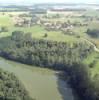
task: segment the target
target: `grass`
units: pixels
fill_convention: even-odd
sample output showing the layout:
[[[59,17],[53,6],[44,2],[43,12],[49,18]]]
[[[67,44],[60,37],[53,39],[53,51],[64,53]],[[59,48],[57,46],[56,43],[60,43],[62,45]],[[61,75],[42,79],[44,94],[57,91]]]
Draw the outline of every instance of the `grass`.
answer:
[[[11,17],[9,17],[8,13],[6,14],[5,12],[5,15],[2,15],[1,13],[0,18],[0,26],[7,26],[9,31],[7,32],[0,33],[0,37],[3,37],[10,36],[13,31],[17,30],[24,31],[26,33],[31,32],[32,33],[32,37],[36,38],[47,39],[48,40],[59,41],[74,42],[78,39],[77,38],[73,36],[68,35],[64,35],[60,30],[59,32],[53,31],[46,31],[43,26],[36,25],[32,27],[15,27]],[[47,33],[48,35],[48,37],[46,38],[44,38],[44,34]]]
[[[95,61],[96,61],[96,62],[92,68],[90,68],[91,76],[93,80],[94,78],[98,73],[99,75],[99,53],[93,52],[95,53],[90,54],[87,58],[87,59],[84,60],[84,63],[88,65],[88,66]]]
[[[57,79],[54,72],[50,70],[46,69],[42,69],[35,67],[32,66],[32,67],[22,64],[17,63],[4,60],[0,59],[0,67],[11,72],[12,72],[18,76],[19,78],[23,83],[26,88],[29,92],[32,97],[37,99],[38,100],[60,100],[62,99],[57,88]],[[64,34],[60,31],[46,31],[43,26],[36,25],[32,27],[15,27],[11,17],[9,17],[9,14],[17,15],[21,13],[19,12],[8,12],[4,14],[6,15],[2,15],[2,13],[0,13],[0,27],[3,26],[7,26],[9,30],[10,31],[6,32],[0,33],[0,37],[3,37],[10,36],[13,31],[18,30],[23,31],[26,33],[31,32],[33,38],[37,38],[49,40],[58,41],[62,41],[72,43],[82,41],[84,41],[80,38],[75,37],[77,36],[71,35],[66,35]],[[83,62],[88,65],[89,65],[95,61],[96,61],[96,64],[91,68],[90,69],[92,80],[98,73],[99,75],[99,53],[94,52],[88,56]],[[90,22],[88,26],[89,27],[75,27],[72,31],[81,37],[85,37],[92,40],[93,41],[99,44],[99,39],[93,39],[86,34],[86,30],[89,28],[94,28],[92,29],[97,28],[98,30],[99,22],[94,20],[95,21]],[[60,21],[62,22],[70,20],[72,22],[81,22],[81,23],[85,20],[82,18],[67,18],[63,19],[59,18],[61,19],[50,19],[50,21]],[[92,12],[87,12],[84,14],[92,16],[93,14],[94,13],[95,13],[94,17],[97,16],[99,17],[99,13],[98,15],[97,12],[90,11]],[[44,39],[44,35],[46,32],[48,36],[45,38]]]
[[[6,27],[12,26],[12,21],[10,17],[8,16],[6,16],[0,15],[0,26],[8,26]]]
[[[90,38],[97,46],[98,48],[99,46],[99,40],[93,39],[86,34],[87,29],[90,28],[98,28],[99,24],[99,22],[94,21],[90,22],[88,27],[74,27],[72,30],[75,34],[81,37],[81,38],[77,38],[76,36],[70,35],[66,35],[64,34],[60,31],[46,31],[43,26],[36,25],[32,27],[15,27],[14,25],[14,21],[13,23],[12,17],[9,16],[9,14],[13,14],[11,15],[16,16],[23,13],[29,13],[27,12],[5,12],[5,13],[3,16],[1,12],[0,14],[0,26],[7,26],[9,31],[7,32],[0,33],[0,37],[4,37],[9,36],[13,33],[12,32],[17,30],[24,31],[26,33],[30,32],[32,33],[32,37],[35,38],[50,40],[57,41],[72,42],[70,43],[77,42],[81,41],[82,36],[83,37],[87,37],[90,41]],[[72,22],[79,22],[83,23],[84,22],[84,18],[78,17],[71,17],[67,18],[63,18],[65,19],[61,18],[57,19],[58,18],[54,19],[55,18],[51,19],[47,19],[50,21],[60,21],[62,22],[70,20]],[[49,35],[45,38],[44,39],[44,34],[46,33]],[[88,12],[85,13],[89,14]]]
[[[89,10],[89,8],[84,14],[84,15],[94,17],[99,17],[99,12],[93,9]]]
[[[24,31],[26,33],[30,32],[32,33],[32,37],[34,38],[38,38],[43,39],[57,41],[62,41],[72,43],[82,41],[82,39],[80,39],[83,37],[85,37],[94,42],[97,46],[98,48],[99,46],[99,39],[93,39],[86,34],[87,29],[89,28],[93,29],[91,28],[95,29],[94,28],[98,29],[99,23],[99,21],[94,20],[94,21],[89,22],[89,24],[86,28],[85,26],[83,27],[74,27],[72,31],[78,35],[80,36],[81,38],[79,38],[75,37],[77,36],[71,35],[66,35],[64,34],[60,31],[46,31],[43,26],[36,25],[32,27],[15,27],[11,17],[9,17],[9,14],[18,15],[21,13],[21,14],[26,12],[8,12],[6,13],[4,14],[6,15],[2,15],[2,13],[0,13],[0,26],[7,26],[9,30],[10,31],[6,32],[0,33],[0,37],[3,37],[10,36],[13,31],[17,30]],[[57,19],[48,19],[46,20],[53,21],[60,21],[62,22],[70,20],[72,22],[79,22],[83,23],[84,22],[84,18],[79,17],[75,18],[77,17],[70,17],[68,18],[64,18],[66,19],[61,18]],[[86,64],[89,64],[93,62],[96,58],[94,58],[98,55],[95,53],[91,54],[85,61]],[[97,16],[98,18],[99,16],[99,14],[95,11],[86,11],[85,14],[90,16],[94,15],[93,17]],[[92,69],[95,70],[95,73],[97,68],[98,70],[99,63],[97,63],[95,68]],[[49,35],[45,38],[44,39],[44,34],[46,33]]]
[[[3,14],[8,16],[8,15],[12,14],[10,15],[14,15],[25,14],[23,13],[27,14],[29,12],[20,11],[22,12],[17,12],[11,11],[13,12],[3,12],[5,13],[0,12],[0,15],[4,15]]]

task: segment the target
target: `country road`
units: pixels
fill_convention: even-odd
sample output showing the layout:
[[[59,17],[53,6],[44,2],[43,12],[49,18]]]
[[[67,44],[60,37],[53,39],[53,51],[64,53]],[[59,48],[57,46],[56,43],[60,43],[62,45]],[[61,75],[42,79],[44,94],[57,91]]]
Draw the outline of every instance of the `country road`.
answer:
[[[95,51],[99,53],[99,50],[94,43],[89,40],[85,38],[82,39],[86,41],[91,45],[92,45]]]

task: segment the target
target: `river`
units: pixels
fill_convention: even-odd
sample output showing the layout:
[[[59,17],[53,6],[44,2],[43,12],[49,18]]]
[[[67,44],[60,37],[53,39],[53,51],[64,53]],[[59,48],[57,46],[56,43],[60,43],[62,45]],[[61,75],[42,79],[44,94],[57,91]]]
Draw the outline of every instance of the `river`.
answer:
[[[23,64],[18,63],[11,61],[6,60],[2,58],[0,58],[0,68],[1,68],[7,71],[14,73],[23,84],[24,85],[26,89],[29,93],[32,98],[35,98],[35,100],[75,100],[74,97],[75,97],[72,90],[68,84],[67,84],[65,83],[67,82],[62,79],[58,78],[58,76],[54,73],[56,73],[55,71],[43,68],[39,68],[34,66],[31,66]]]

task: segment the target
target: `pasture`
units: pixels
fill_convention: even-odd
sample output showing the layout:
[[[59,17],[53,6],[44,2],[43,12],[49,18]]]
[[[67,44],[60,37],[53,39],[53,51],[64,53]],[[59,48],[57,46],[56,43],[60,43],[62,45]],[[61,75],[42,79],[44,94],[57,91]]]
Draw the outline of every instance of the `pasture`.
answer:
[[[32,37],[34,38],[38,38],[50,40],[57,41],[62,41],[66,42],[64,41],[69,42],[76,42],[80,39],[77,39],[77,37],[63,34],[62,33],[61,31],[49,31],[45,30],[43,26],[35,25],[31,27],[15,27],[14,24],[12,17],[9,16],[9,14],[12,14],[12,11],[11,13],[9,12],[6,13],[6,11],[4,15],[3,16],[1,12],[0,17],[0,27],[5,26],[8,28],[8,32],[4,32],[0,33],[0,37],[3,37],[10,36],[12,32],[17,30],[20,31],[24,31],[26,33],[30,33],[28,32],[32,33]],[[16,16],[19,15],[20,13],[17,12],[16,11],[16,15],[15,15],[15,11],[14,13],[13,11],[13,16]],[[47,33],[48,37],[46,38],[44,38],[44,34]],[[21,13],[21,15],[22,13],[21,11]]]

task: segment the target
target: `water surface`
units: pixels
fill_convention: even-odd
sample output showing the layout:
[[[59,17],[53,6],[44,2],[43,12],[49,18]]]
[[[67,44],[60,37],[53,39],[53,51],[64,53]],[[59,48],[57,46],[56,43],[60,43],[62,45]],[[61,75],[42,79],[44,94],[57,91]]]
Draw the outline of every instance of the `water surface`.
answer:
[[[35,98],[37,100],[74,100],[74,96],[72,90],[66,83],[67,82],[63,80],[58,78],[55,74],[57,72],[48,69],[42,68],[40,68],[36,67],[23,64],[18,63],[11,61],[6,60],[2,58],[0,58],[0,68],[1,68],[7,71],[12,72],[19,78],[29,93],[31,97]]]

